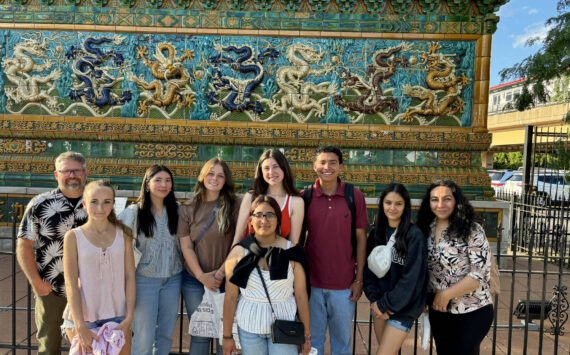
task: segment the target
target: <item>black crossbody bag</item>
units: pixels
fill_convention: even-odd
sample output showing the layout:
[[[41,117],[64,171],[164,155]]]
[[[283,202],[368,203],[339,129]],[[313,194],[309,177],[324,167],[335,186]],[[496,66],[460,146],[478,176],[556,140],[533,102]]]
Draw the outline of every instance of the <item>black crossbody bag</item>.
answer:
[[[296,321],[278,320],[276,317],[264,279],[259,267],[256,264],[256,268],[258,272],[270,305],[274,321],[271,328],[272,342],[276,344],[288,344],[301,345],[305,343],[304,330],[304,326],[302,322]]]

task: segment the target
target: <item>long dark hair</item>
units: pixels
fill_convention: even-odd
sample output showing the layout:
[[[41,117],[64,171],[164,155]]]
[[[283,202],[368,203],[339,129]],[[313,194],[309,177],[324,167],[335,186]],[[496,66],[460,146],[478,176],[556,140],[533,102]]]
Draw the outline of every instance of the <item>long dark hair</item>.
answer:
[[[265,203],[269,205],[273,208],[274,212],[277,217],[276,233],[280,235],[280,229],[282,218],[281,210],[279,205],[275,199],[267,195],[262,194],[258,196],[251,204],[249,214],[250,218],[253,213],[258,206]]]
[[[89,192],[97,187],[104,187],[110,189],[113,195],[113,201],[115,198],[115,190],[109,182],[105,180],[96,180],[88,183],[85,187],[83,194],[84,199],[85,203],[88,203],[87,199],[84,198],[89,194]],[[132,238],[132,233],[131,229],[120,221],[117,217],[114,209],[113,208],[107,218],[110,223],[117,227],[121,228],[124,234]]]
[[[418,214],[418,220],[417,225],[427,238],[431,233],[430,226],[436,217],[431,208],[430,203],[431,193],[434,188],[442,186],[449,188],[455,200],[455,206],[453,211],[449,218],[449,225],[447,231],[447,235],[453,238],[461,238],[466,242],[470,236],[474,221],[479,223],[480,219],[475,212],[473,207],[463,193],[460,187],[453,180],[437,180],[430,185],[427,190],[422,201]]]
[[[395,237],[395,242],[394,246],[399,256],[404,258],[407,256],[408,232],[411,226],[411,203],[408,191],[402,184],[396,183],[391,183],[381,193],[379,200],[378,211],[375,228],[374,246],[381,244],[386,244],[388,240],[389,236],[387,236],[388,220],[384,212],[383,203],[387,195],[392,192],[396,193],[401,196],[404,201],[404,208],[397,230]],[[371,249],[367,251],[370,253]]]
[[[256,170],[254,182],[250,191],[252,194],[252,199],[262,194],[266,194],[268,190],[268,183],[263,179],[262,163],[269,158],[273,158],[281,168],[284,174],[284,177],[282,183],[285,190],[290,196],[300,196],[299,190],[295,187],[294,180],[290,166],[286,158],[282,152],[276,149],[271,149],[263,152],[259,159]]]
[[[216,157],[206,162],[202,168],[198,177],[194,190],[195,194],[191,201],[194,205],[194,216],[202,203],[206,201],[206,188],[204,184],[204,180],[212,168],[217,165],[222,167],[225,178],[225,182],[220,192],[218,200],[219,202],[219,208],[216,213],[216,220],[219,227],[219,231],[227,235],[233,237],[235,227],[235,223],[237,219],[237,214],[235,206],[236,203],[235,188],[232,178],[231,172],[226,162]]]
[[[139,207],[138,214],[138,234],[142,233],[148,237],[153,237],[154,232],[156,225],[155,219],[152,213],[152,202],[150,197],[149,182],[156,174],[163,171],[169,174],[172,182],[172,186],[171,190],[165,198],[164,203],[167,212],[169,232],[173,235],[176,235],[178,220],[178,206],[174,192],[174,184],[172,172],[165,166],[156,164],[151,166],[146,170],[137,202]]]

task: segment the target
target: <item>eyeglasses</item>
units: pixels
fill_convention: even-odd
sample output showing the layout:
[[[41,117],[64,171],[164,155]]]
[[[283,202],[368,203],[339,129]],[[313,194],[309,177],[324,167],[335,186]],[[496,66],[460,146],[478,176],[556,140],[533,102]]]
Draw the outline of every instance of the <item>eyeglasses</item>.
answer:
[[[274,213],[270,212],[264,214],[260,212],[256,213],[254,213],[250,216],[260,219],[264,218],[268,221],[272,221],[278,216]]]
[[[73,174],[75,176],[77,176],[81,174],[86,170],[84,169],[74,169],[70,170],[58,170],[58,174],[59,173],[65,176],[69,176]]]

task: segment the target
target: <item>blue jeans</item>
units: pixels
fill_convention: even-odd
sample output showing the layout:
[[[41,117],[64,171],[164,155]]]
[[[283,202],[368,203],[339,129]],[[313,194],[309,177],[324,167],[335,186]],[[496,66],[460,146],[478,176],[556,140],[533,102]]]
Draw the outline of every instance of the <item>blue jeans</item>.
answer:
[[[201,302],[204,294],[204,285],[185,270],[182,273],[182,292],[187,313],[189,319],[198,306]],[[191,339],[189,355],[201,355],[210,353],[210,342],[211,338],[192,336]],[[217,349],[221,349],[221,345],[220,347]]]
[[[180,296],[182,274],[180,273],[167,278],[155,278],[145,277],[136,272],[136,298],[134,316],[132,327],[133,332],[132,355],[156,354],[161,355],[168,354],[172,344],[172,337],[176,324],[178,313],[178,304]]]
[[[240,342],[242,349],[242,354],[253,355],[298,355],[297,345],[287,344],[274,344],[271,338],[271,334],[256,334],[248,332],[238,327],[238,331]]]
[[[312,287],[310,301],[309,299],[311,330],[311,345],[316,348],[319,354],[324,354],[324,345],[326,338],[326,330],[328,324],[329,330],[331,355],[348,355],[352,354],[351,344],[352,326],[352,322],[354,315],[355,303],[349,300],[351,293],[351,289],[341,290],[331,290]]]

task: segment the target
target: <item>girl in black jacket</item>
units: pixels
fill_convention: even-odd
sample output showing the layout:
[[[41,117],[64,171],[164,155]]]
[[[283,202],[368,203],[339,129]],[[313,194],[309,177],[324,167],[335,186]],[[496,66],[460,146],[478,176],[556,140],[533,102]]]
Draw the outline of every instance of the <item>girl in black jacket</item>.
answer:
[[[379,278],[366,266],[364,272],[364,291],[371,304],[375,332],[379,345],[376,355],[397,354],[408,333],[417,317],[422,313],[426,298],[427,250],[424,236],[419,229],[410,222],[411,210],[411,205],[408,192],[402,184],[392,183],[381,194],[379,204],[379,210],[375,227],[369,235],[367,243],[367,256],[377,245],[386,245],[391,236],[395,235],[395,242],[392,248],[392,263],[390,269],[385,276]]]

